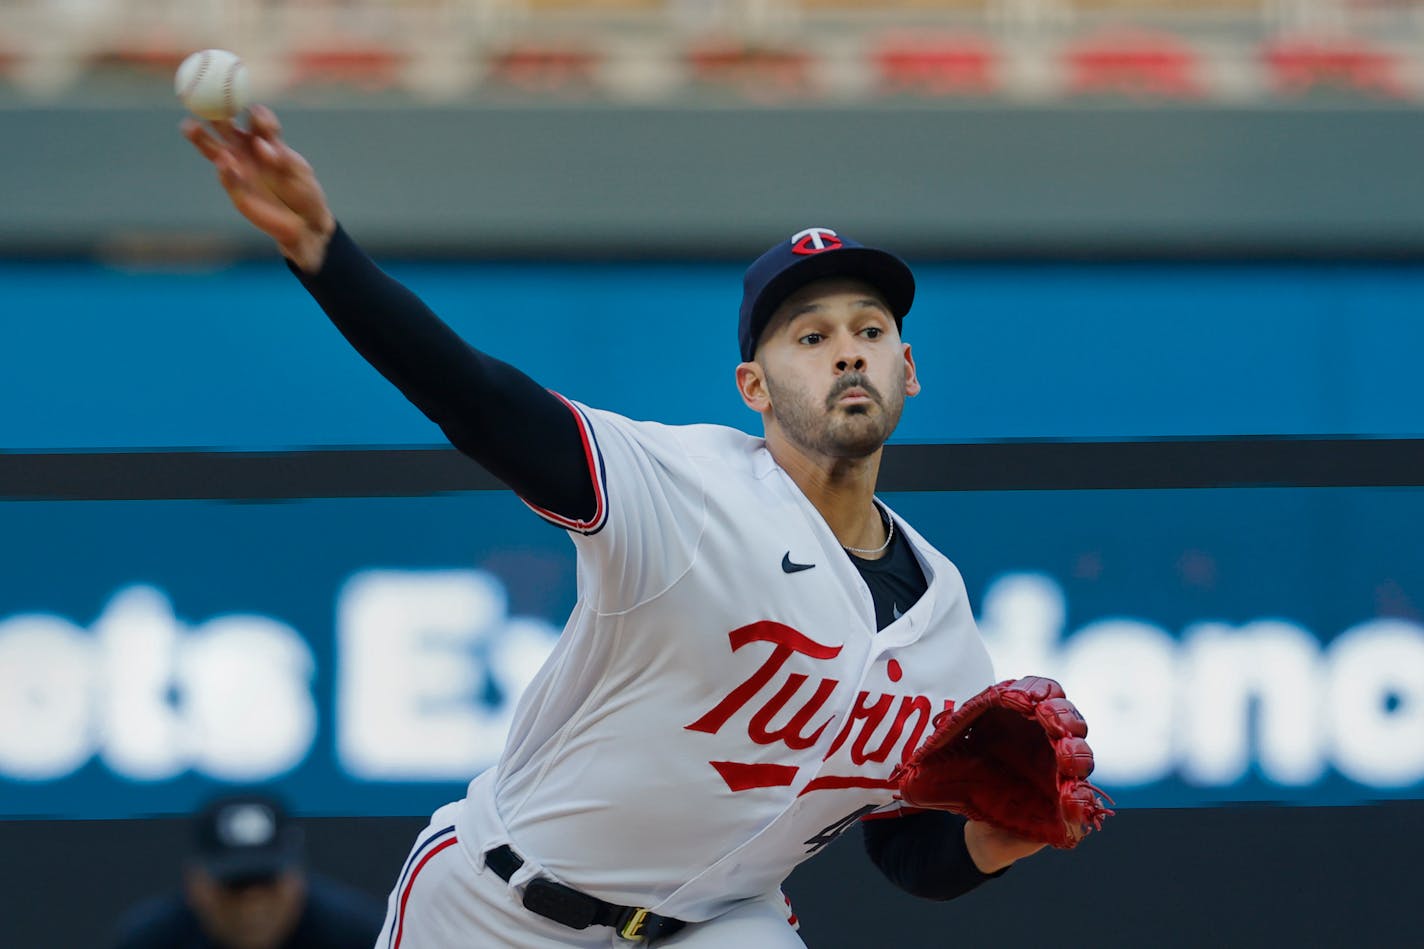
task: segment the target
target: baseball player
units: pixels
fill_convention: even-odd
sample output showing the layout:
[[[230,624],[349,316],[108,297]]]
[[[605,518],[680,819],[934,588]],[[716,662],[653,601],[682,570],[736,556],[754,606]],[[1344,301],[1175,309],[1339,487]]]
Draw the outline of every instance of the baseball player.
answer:
[[[542,518],[568,532],[577,549],[579,599],[550,658],[521,699],[499,764],[472,780],[465,798],[439,809],[414,846],[390,896],[380,947],[566,946],[802,947],[780,885],[796,865],[860,822],[869,856],[899,887],[924,898],[948,899],[968,891],[1042,845],[990,824],[935,810],[915,812],[897,801],[892,774],[931,730],[934,718],[993,682],[959,571],[874,494],[882,447],[920,383],[901,328],[915,292],[912,274],[900,259],[825,227],[809,227],[776,244],[747,269],[739,323],[738,394],[764,422],[764,438],[713,425],[672,426],[633,420],[561,397],[460,339],[409,291],[380,271],[336,222],[308,163],[283,140],[273,112],[257,106],[247,127],[185,123],[185,135],[212,164],[236,209],[276,242],[292,270],[346,338],[461,450],[506,483]]]

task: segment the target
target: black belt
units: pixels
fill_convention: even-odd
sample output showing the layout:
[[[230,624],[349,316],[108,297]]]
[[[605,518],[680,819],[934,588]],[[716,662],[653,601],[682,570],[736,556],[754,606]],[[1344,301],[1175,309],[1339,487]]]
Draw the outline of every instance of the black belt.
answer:
[[[685,921],[658,915],[646,909],[615,905],[545,878],[534,878],[526,885],[522,903],[530,911],[572,928],[581,930],[593,925],[606,925],[614,928],[622,938],[632,941],[652,940],[671,935],[685,927]],[[485,853],[485,865],[507,882],[525,861],[506,844]]]

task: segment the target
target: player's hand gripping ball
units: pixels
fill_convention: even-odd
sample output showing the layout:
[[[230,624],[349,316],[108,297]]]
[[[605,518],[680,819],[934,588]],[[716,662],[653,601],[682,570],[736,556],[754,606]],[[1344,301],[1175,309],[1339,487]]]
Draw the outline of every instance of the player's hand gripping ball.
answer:
[[[246,108],[250,100],[247,70],[241,58],[228,50],[208,49],[191,54],[180,64],[175,77],[175,92],[185,107],[196,116],[210,120],[229,120]]]
[[[901,799],[914,806],[954,811],[973,820],[986,822],[1028,839],[1068,850],[1115,812],[1103,805],[1104,793],[1086,780],[1094,766],[1093,753],[1085,740],[1087,724],[1055,680],[1039,677],[1030,677],[996,683],[951,712],[936,717],[934,733],[894,775]]]

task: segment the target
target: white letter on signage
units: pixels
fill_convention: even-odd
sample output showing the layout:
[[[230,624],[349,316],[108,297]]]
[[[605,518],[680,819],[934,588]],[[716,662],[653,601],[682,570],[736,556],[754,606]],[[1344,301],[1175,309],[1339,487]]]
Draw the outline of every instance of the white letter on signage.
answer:
[[[1328,706],[1334,761],[1339,770],[1354,781],[1378,787],[1406,787],[1424,779],[1424,627],[1398,619],[1369,621],[1344,632],[1331,644]]]
[[[180,672],[191,739],[193,765],[197,769],[220,780],[250,782],[274,777],[292,769],[304,759],[315,738],[317,713],[310,688],[315,666],[309,647],[295,630],[269,617],[257,615],[230,615],[216,618],[194,629],[182,649]]]
[[[101,757],[114,772],[137,781],[153,781],[171,778],[189,766],[185,729],[179,707],[185,698],[179,695],[174,674],[180,633],[169,602],[160,591],[146,586],[133,586],[115,594],[94,626],[103,671],[98,722],[101,733]]]
[[[1095,622],[1074,633],[1065,643],[1061,679],[1065,691],[1089,723],[1088,741],[1094,750],[1096,765],[1095,778],[1106,784],[1128,785],[1149,783],[1169,776],[1173,759],[1173,719],[1176,706],[1174,667],[1176,643],[1165,631],[1147,623],[1126,618]]]
[[[1237,629],[1218,623],[1203,623],[1184,631],[1186,659],[1183,682],[1186,753],[1182,771],[1189,780],[1208,785],[1229,785],[1245,776],[1251,759],[1252,724],[1256,725],[1259,763],[1265,778],[1284,785],[1310,784],[1320,776],[1324,765],[1319,729],[1321,705],[1318,640],[1304,629],[1284,621],[1262,620]]]
[[[29,613],[0,622],[0,775],[33,782],[61,778],[83,765],[93,752],[91,724],[94,655],[92,642],[85,632],[56,616]]]
[[[486,668],[474,649],[492,625],[503,619],[505,604],[502,587],[489,575],[474,571],[369,571],[352,577],[341,594],[338,611],[338,752],[347,771],[361,778],[395,780],[446,780],[467,778],[494,761],[505,736],[486,727],[486,714],[477,705],[486,680]]]
[[[1061,588],[1051,577],[1033,573],[1007,574],[993,581],[985,591],[979,625],[990,653],[997,679],[1015,678],[1027,675],[1058,676],[1058,649],[1066,612],[1064,596]]]

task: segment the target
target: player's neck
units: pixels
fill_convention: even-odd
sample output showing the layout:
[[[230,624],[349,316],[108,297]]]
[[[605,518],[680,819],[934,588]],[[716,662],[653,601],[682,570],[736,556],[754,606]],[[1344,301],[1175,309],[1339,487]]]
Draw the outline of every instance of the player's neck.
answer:
[[[783,438],[776,438],[768,433],[767,446],[773,457],[821,515],[842,545],[856,548],[874,550],[886,540],[885,525],[873,500],[883,448],[861,458],[834,458],[810,454]]]

